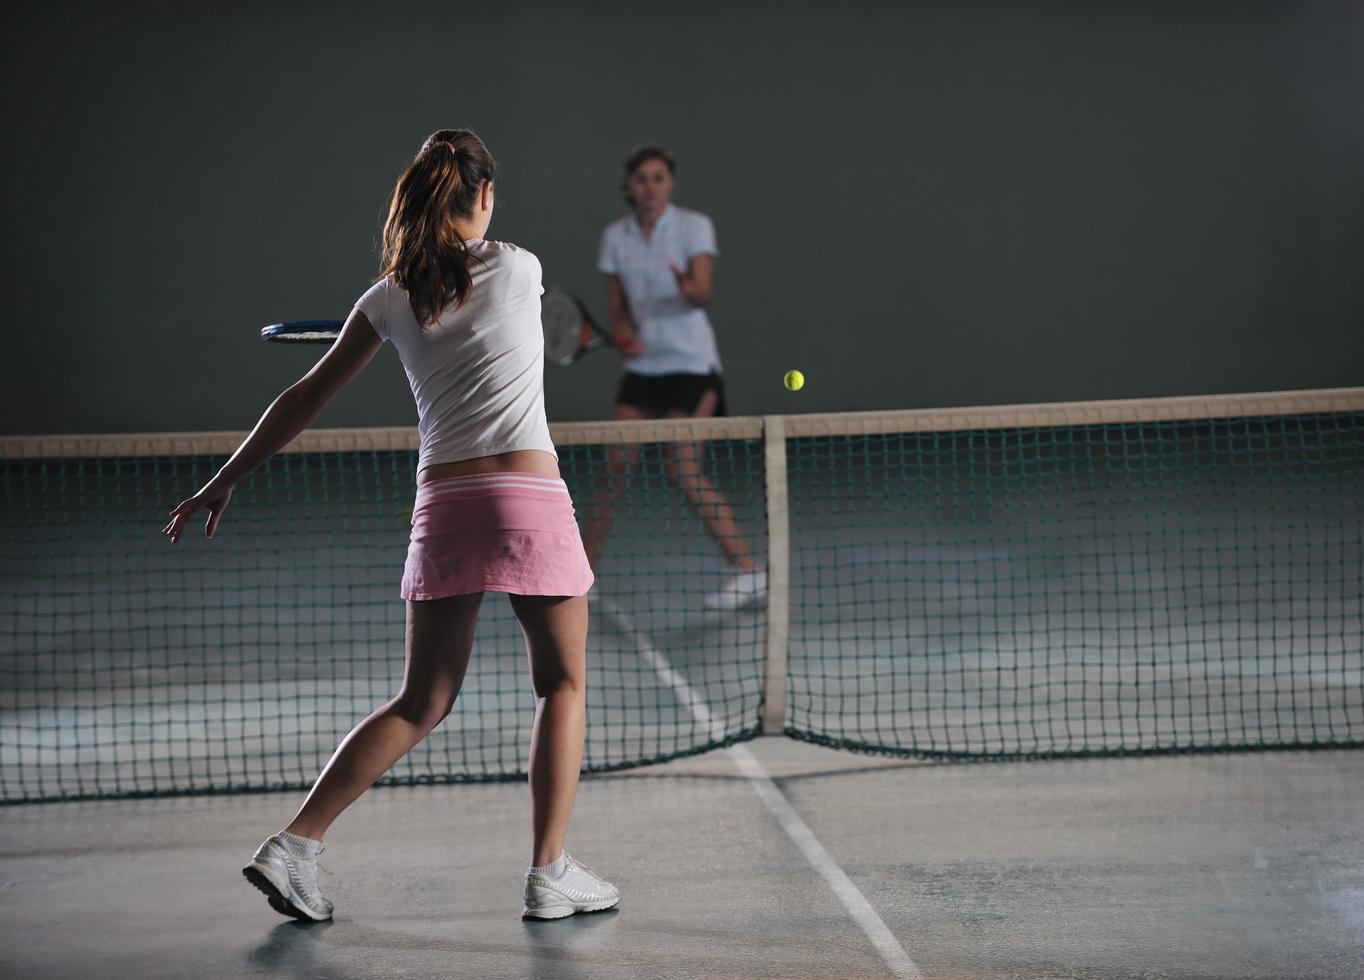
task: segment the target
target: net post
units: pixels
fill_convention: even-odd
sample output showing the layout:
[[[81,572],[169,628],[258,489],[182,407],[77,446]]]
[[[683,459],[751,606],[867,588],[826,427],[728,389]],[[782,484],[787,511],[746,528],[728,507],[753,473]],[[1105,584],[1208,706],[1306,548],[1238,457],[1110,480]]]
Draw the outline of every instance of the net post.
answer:
[[[766,506],[767,517],[768,587],[762,730],[767,735],[783,734],[787,693],[789,617],[789,529],[786,439],[783,416],[765,416],[764,421]]]

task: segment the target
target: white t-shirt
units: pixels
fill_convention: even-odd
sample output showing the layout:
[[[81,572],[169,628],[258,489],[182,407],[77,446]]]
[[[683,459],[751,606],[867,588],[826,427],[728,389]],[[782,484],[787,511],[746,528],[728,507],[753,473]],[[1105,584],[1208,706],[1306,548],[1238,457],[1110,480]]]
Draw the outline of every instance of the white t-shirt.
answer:
[[[681,297],[670,264],[685,272],[692,257],[698,254],[718,255],[714,226],[706,215],[669,204],[653,228],[647,241],[633,213],[608,225],[602,234],[598,270],[619,278],[645,350],[639,357],[627,361],[627,369],[635,374],[658,375],[677,373],[706,374],[720,370],[720,360],[713,328],[705,311]]]
[[[356,303],[381,338],[395,345],[409,380],[419,416],[420,447],[418,468],[530,448],[555,453],[545,416],[543,380],[543,336],[540,317],[541,265],[534,254],[511,244],[478,239],[467,241],[473,289],[463,307],[447,307],[434,323],[424,329],[418,322],[405,291],[386,278],[369,289]]]

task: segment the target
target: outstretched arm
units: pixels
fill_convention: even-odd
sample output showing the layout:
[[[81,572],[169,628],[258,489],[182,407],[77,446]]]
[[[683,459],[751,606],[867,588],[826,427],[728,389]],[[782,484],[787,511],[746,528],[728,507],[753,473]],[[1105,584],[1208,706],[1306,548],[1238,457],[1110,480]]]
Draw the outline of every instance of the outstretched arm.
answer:
[[[208,509],[205,536],[213,537],[219,520],[229,501],[234,485],[263,464],[311,424],[331,398],[366,366],[383,343],[364,314],[354,309],[346,322],[337,340],[312,369],[275,399],[244,442],[211,480],[192,497],[182,502],[170,512],[170,520],[163,530],[174,543],[178,541],[190,516],[200,509]]]

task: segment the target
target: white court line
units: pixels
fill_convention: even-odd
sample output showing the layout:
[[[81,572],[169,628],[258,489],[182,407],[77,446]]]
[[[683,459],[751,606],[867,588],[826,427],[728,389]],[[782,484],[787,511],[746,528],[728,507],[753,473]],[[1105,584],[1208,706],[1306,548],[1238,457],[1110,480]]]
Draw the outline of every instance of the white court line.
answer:
[[[923,980],[921,972],[861,892],[823,847],[754,755],[743,745],[734,745],[727,750],[741,773],[747,778],[759,797],[812,867],[827,883],[853,920],[862,930],[893,974],[905,980]],[[615,605],[603,597],[598,600],[597,609],[633,639],[641,656],[673,690],[679,701],[691,712],[694,719],[708,731],[712,740],[721,740],[725,735],[723,723],[716,720],[704,699]]]

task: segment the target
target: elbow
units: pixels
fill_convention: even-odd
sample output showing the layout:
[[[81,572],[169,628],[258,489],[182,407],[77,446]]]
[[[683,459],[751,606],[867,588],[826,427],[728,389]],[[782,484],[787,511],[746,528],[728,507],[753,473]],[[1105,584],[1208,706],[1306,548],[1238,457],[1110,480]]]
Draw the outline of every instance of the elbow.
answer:
[[[310,383],[310,379],[304,378],[283,391],[276,403],[291,419],[301,420],[305,427],[319,414],[326,400],[317,389],[316,385]]]

